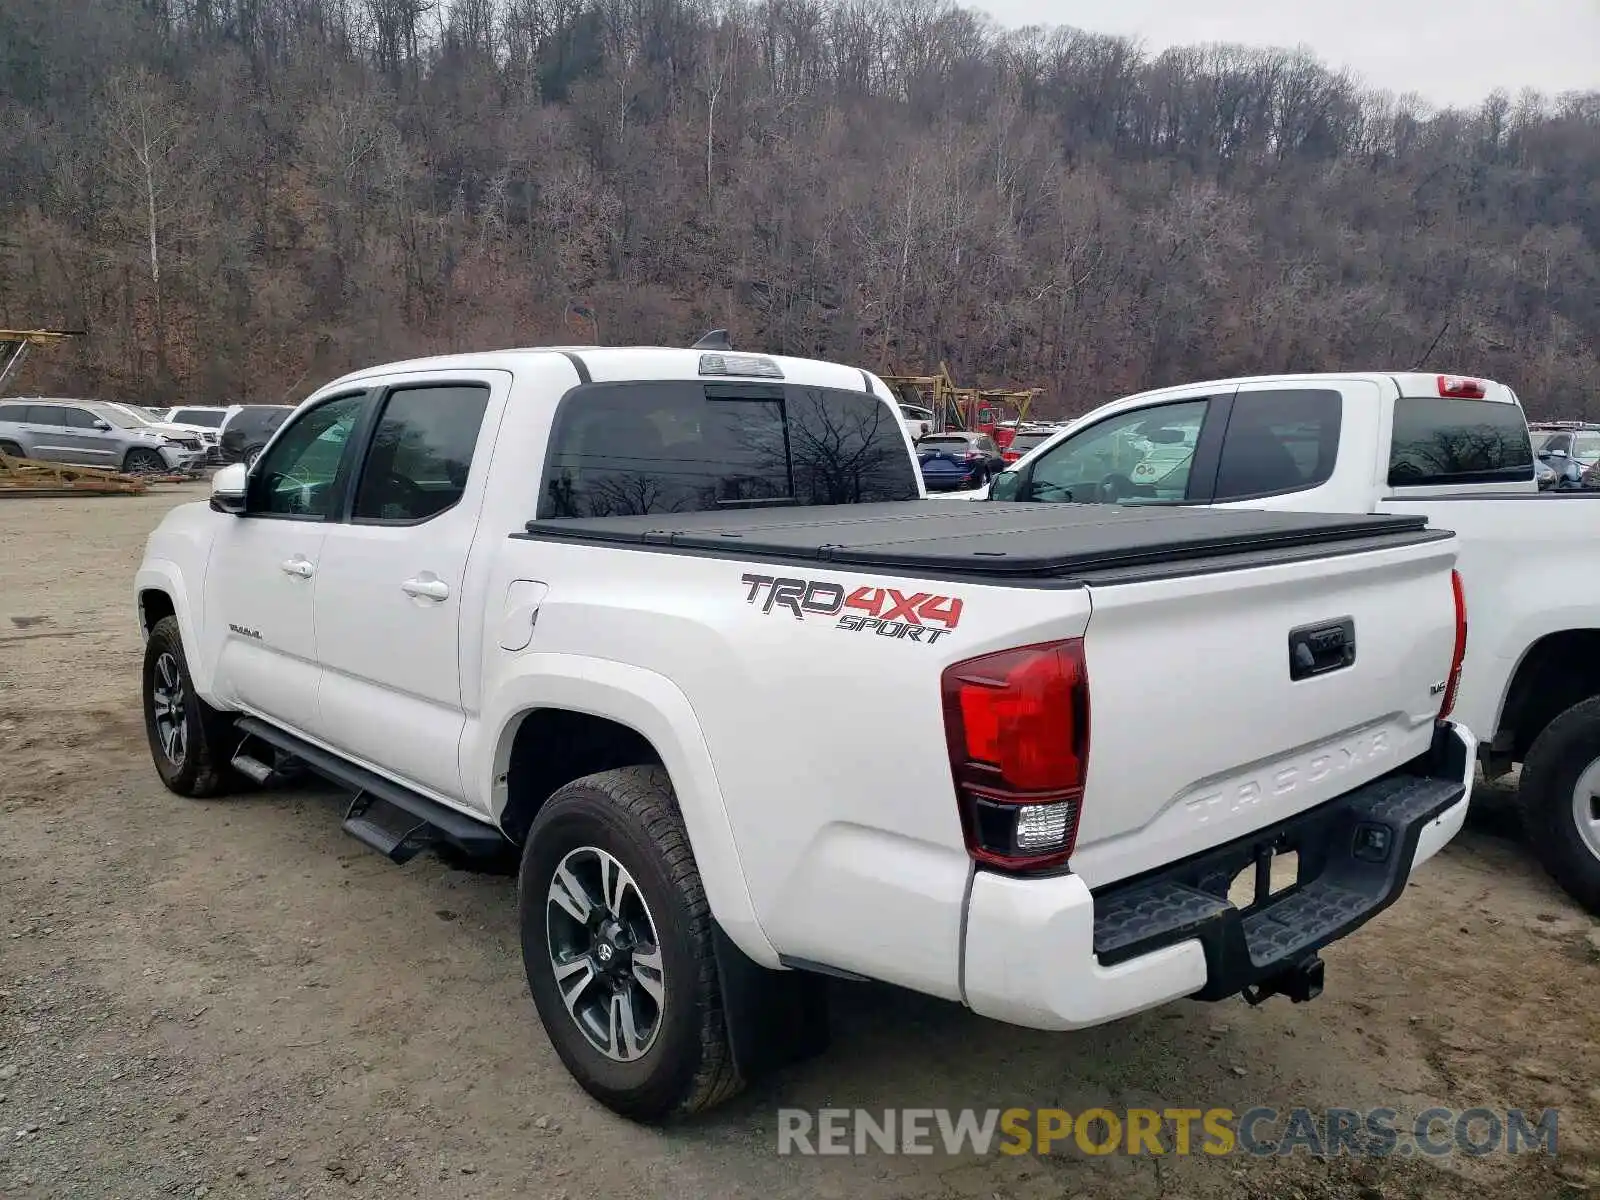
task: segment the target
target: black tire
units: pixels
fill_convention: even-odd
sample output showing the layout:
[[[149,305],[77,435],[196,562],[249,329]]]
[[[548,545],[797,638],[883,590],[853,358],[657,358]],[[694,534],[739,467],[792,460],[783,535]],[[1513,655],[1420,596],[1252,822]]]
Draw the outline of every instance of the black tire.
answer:
[[[232,718],[207,704],[194,691],[176,617],[170,615],[158,621],[147,639],[142,677],[142,697],[148,741],[157,772],[168,789],[182,796],[201,798],[218,795],[239,783],[229,764],[233,726]],[[170,754],[161,717],[173,711],[158,704],[157,695],[174,669],[182,693],[177,708],[181,712],[182,744],[180,754]]]
[[[525,971],[541,1021],[559,1057],[583,1089],[612,1111],[634,1120],[652,1122],[707,1109],[735,1095],[742,1088],[729,1045],[714,954],[712,918],[667,773],[660,766],[637,766],[601,772],[565,785],[543,805],[526,839],[519,879],[520,928]],[[660,953],[662,998],[650,1041],[632,1061],[619,1061],[592,1042],[564,1001],[557,981],[553,947],[563,931],[552,928],[550,892],[557,870],[571,853],[581,857],[592,849],[606,853],[626,870],[641,898]],[[582,996],[607,996],[605,980],[597,975]],[[602,960],[592,952],[574,953],[563,962],[584,960],[596,969]]]
[[[17,443],[9,441],[0,441],[0,453],[12,458],[25,458],[26,456],[21,447]]]
[[[242,456],[241,460],[248,468],[253,466],[266,446],[257,444],[246,448]]]
[[[122,465],[122,472],[130,474],[168,474],[169,469],[163,457],[156,451],[144,448],[135,448],[127,452]]]
[[[1600,915],[1600,855],[1590,848],[1577,817],[1574,794],[1581,775],[1600,758],[1600,697],[1585,700],[1560,714],[1535,740],[1523,764],[1517,798],[1523,826],[1532,851],[1551,876],[1590,914]]]

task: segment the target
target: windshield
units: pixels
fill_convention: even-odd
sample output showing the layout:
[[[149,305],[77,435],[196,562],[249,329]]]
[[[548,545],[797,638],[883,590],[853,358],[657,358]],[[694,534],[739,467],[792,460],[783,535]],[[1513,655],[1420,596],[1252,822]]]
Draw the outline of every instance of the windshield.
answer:
[[[130,410],[118,404],[112,403],[103,403],[88,406],[95,415],[105,420],[114,426],[125,429],[141,429],[151,423],[137,416]]]
[[[225,410],[195,409],[176,409],[169,418],[170,423],[183,424],[208,428],[219,428],[228,414]]]
[[[1038,446],[1049,438],[1050,434],[1023,434],[1014,437],[1010,448],[1015,451],[1024,453]]]

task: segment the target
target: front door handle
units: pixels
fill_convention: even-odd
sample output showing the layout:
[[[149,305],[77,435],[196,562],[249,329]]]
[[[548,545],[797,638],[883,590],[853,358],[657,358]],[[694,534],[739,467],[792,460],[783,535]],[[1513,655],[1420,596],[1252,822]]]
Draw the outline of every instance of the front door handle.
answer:
[[[284,561],[281,565],[281,569],[286,573],[299,578],[308,579],[314,575],[315,569],[310,561],[301,556],[296,556]]]
[[[437,577],[425,576],[408,580],[401,585],[403,591],[410,596],[441,601],[447,598],[450,593],[449,585]]]

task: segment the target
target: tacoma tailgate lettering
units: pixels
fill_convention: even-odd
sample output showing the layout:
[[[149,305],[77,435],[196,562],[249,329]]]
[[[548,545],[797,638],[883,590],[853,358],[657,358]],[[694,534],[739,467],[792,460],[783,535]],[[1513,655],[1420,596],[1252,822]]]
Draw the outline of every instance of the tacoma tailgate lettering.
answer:
[[[1230,783],[1223,789],[1204,792],[1185,801],[1185,806],[1202,824],[1215,818],[1230,816],[1258,804],[1268,796],[1279,797],[1289,794],[1302,785],[1317,783],[1350,769],[1359,763],[1368,763],[1388,756],[1392,749],[1388,732],[1381,731],[1363,736],[1344,745],[1320,751],[1303,762],[1280,766],[1261,776]]]

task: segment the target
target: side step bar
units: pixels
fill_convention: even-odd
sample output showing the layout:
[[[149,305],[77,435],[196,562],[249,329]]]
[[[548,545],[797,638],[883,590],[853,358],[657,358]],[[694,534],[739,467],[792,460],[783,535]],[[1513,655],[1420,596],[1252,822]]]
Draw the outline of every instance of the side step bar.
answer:
[[[251,716],[237,719],[238,730],[292,756],[323,777],[356,793],[343,824],[345,831],[398,863],[404,863],[429,844],[444,842],[473,857],[491,858],[505,853],[511,844],[495,827],[489,826]],[[238,756],[262,768],[266,765],[243,754]],[[247,766],[242,768],[246,774],[255,775]]]

